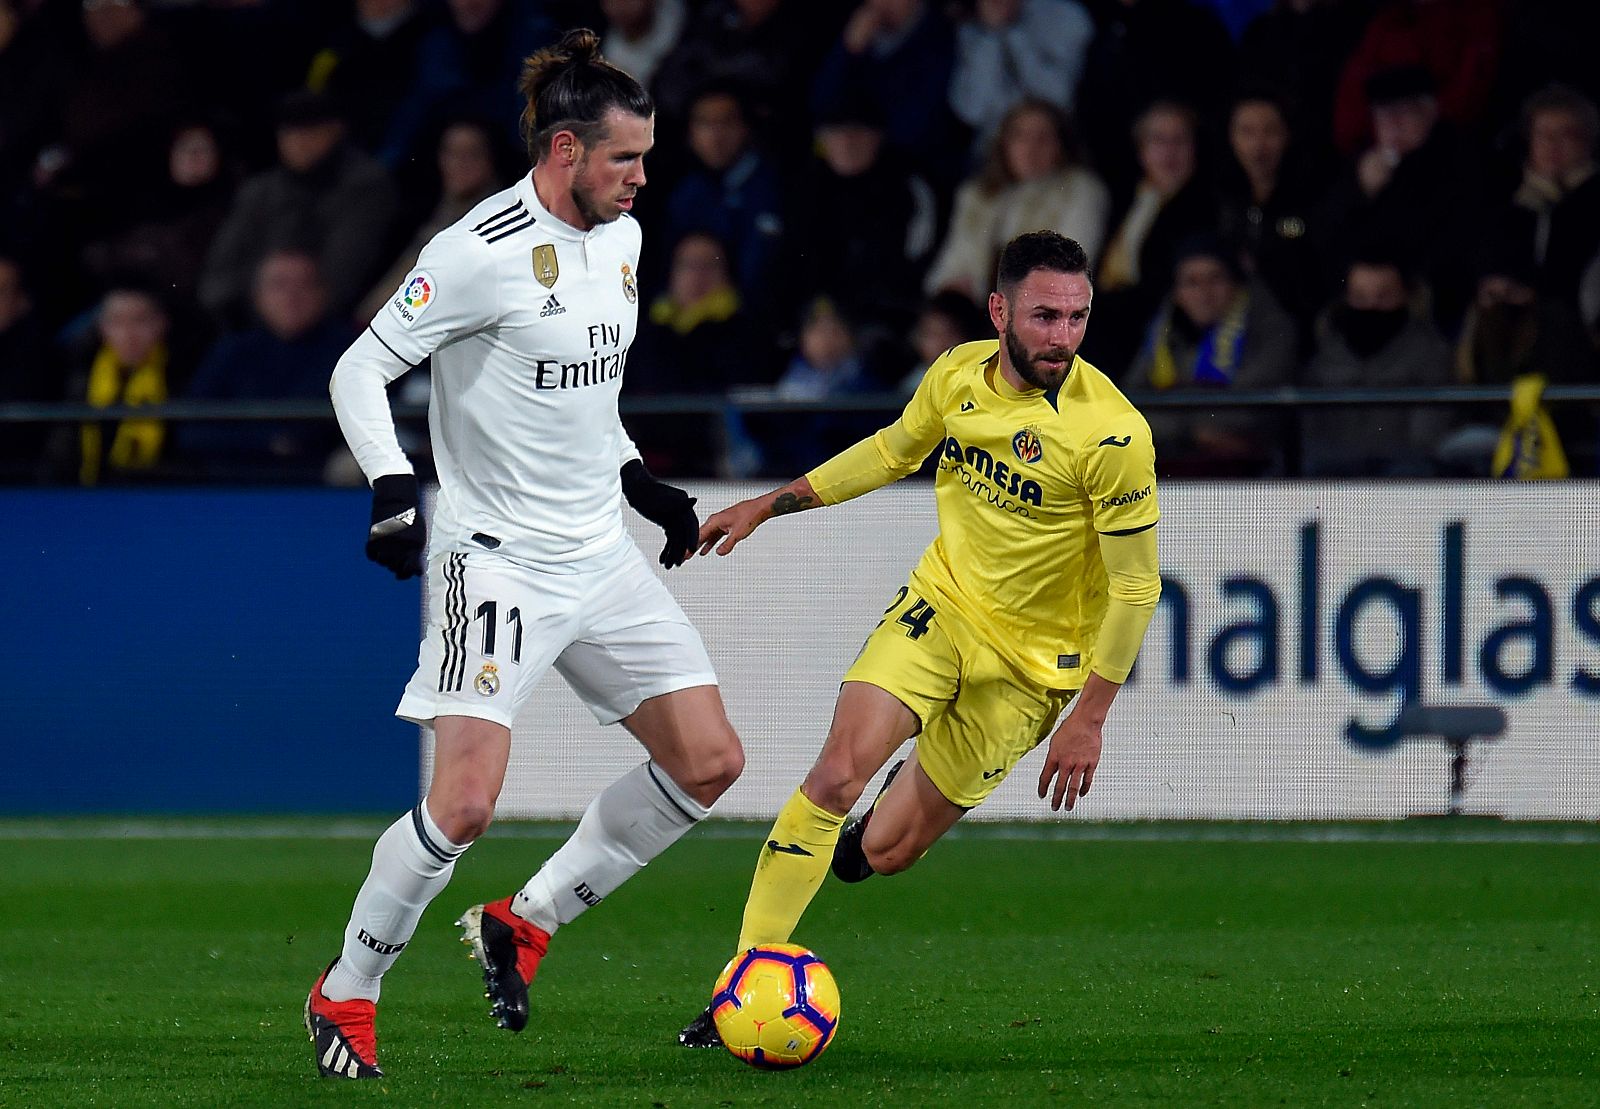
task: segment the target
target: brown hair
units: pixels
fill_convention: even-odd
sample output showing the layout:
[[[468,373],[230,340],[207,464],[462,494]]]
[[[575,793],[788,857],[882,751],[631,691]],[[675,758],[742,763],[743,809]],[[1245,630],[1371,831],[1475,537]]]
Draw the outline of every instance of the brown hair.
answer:
[[[1045,115],[1053,126],[1058,140],[1063,167],[1080,164],[1082,157],[1074,126],[1070,116],[1056,104],[1042,98],[1029,96],[1019,100],[1006,112],[989,144],[986,158],[977,176],[978,186],[985,195],[993,196],[1017,181],[1006,164],[1005,147],[1008,134],[1016,121],[1026,115],[1036,113]]]
[[[538,164],[549,150],[551,139],[558,131],[571,130],[586,148],[605,136],[604,117],[614,107],[634,116],[649,117],[655,113],[654,101],[636,79],[599,55],[599,38],[588,28],[577,28],[567,32],[557,44],[534,53],[524,61],[519,88],[526,102],[521,118],[521,128],[532,163]]]

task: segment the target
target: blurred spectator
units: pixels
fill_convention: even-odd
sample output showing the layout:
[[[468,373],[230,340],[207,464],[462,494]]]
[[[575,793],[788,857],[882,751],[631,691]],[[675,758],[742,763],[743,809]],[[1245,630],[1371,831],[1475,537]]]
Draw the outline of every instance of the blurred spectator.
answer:
[[[817,73],[813,89],[813,109],[819,119],[847,104],[863,105],[881,117],[892,157],[909,160],[918,170],[953,183],[964,168],[960,159],[951,157],[952,122],[948,107],[954,59],[954,32],[939,6],[924,0],[861,0]]]
[[[777,373],[776,351],[743,307],[730,277],[726,247],[712,235],[693,231],[679,240],[672,253],[666,290],[651,305],[628,357],[626,388],[629,394],[694,394],[713,397],[739,385],[771,385]],[[634,415],[627,418],[629,432],[653,471],[664,474],[709,476],[719,473],[718,438],[741,439],[737,420],[709,430],[701,417]]]
[[[1327,328],[1301,382],[1309,388],[1396,388],[1445,385],[1450,379],[1450,348],[1430,319],[1415,310],[1415,287],[1396,260],[1368,256],[1352,263],[1347,272],[1343,299],[1329,314]],[[1308,477],[1422,477],[1435,471],[1432,457],[1452,420],[1447,410],[1420,405],[1305,407],[1299,414],[1302,472]]]
[[[33,5],[16,0],[0,0],[0,87],[6,90],[6,110],[0,113],[0,194],[10,195],[31,178],[38,152],[52,137],[54,121],[72,83],[73,67],[66,47]]]
[[[684,0],[600,0],[600,9],[606,21],[606,30],[601,46],[603,56],[648,88],[666,56],[676,47],[687,22],[687,11]]]
[[[778,397],[787,400],[810,401],[865,391],[871,386],[854,327],[834,303],[826,298],[818,298],[809,304],[800,330],[798,351],[777,383]]]
[[[728,246],[735,282],[746,305],[759,314],[769,310],[785,229],[781,183],[776,169],[766,154],[755,146],[748,106],[735,86],[718,84],[700,91],[691,102],[688,126],[688,146],[695,162],[670,193],[666,207],[668,235],[674,237],[690,231],[707,231]]]
[[[813,300],[807,307],[799,332],[798,349],[777,384],[777,398],[794,401],[823,401],[869,392],[878,387],[867,366],[867,356],[853,322],[826,297]],[[875,430],[883,422],[878,414],[855,412],[796,413],[749,418],[748,425],[762,451],[762,474],[799,473]]]
[[[185,104],[182,58],[167,35],[151,23],[146,10],[147,0],[83,0],[81,10],[83,31],[89,47],[89,56],[67,84],[59,110],[59,130],[52,144],[40,152],[35,181],[57,194],[79,202],[98,228],[104,219],[114,224],[130,198],[136,198],[163,176],[164,135]]]
[[[781,143],[785,136],[809,135],[806,89],[832,31],[832,21],[817,10],[826,6],[821,0],[709,0],[692,18],[677,47],[661,62],[653,92],[668,123],[685,121],[695,93],[710,84],[737,84],[752,101],[752,111]]]
[[[473,115],[491,122],[498,141],[513,141],[518,134],[522,99],[515,93],[524,58],[555,40],[558,28],[535,0],[447,0],[446,17],[427,32],[420,47],[415,89],[407,99],[409,110],[396,116],[397,126],[411,125],[409,132],[395,136],[392,141],[403,151],[414,152],[419,136],[429,134],[446,115]]]
[[[329,37],[312,58],[305,86],[333,97],[342,105],[352,141],[393,168],[398,166],[407,153],[417,107],[413,99],[422,40],[428,28],[418,0],[353,0],[351,11],[335,25]]]
[[[1235,71],[1235,46],[1215,13],[1184,0],[1097,0],[1095,7],[1098,29],[1090,48],[1078,94],[1077,113],[1093,163],[1118,196],[1131,189],[1139,172],[1128,156],[1128,137],[1137,118],[1159,99],[1192,105],[1205,119],[1219,116],[1232,81],[1218,78]]]
[[[1199,235],[1185,241],[1178,249],[1172,289],[1158,312],[1128,379],[1130,386],[1161,391],[1264,389],[1290,384],[1298,341],[1294,323],[1263,283],[1248,281],[1231,250],[1217,236]],[[1158,465],[1164,476],[1242,477],[1282,471],[1280,416],[1271,410],[1259,415],[1243,409],[1224,408],[1215,410],[1183,409],[1150,412],[1149,418],[1157,446]]]
[[[1407,67],[1378,73],[1367,84],[1367,100],[1372,106],[1374,140],[1332,186],[1316,216],[1323,257],[1331,279],[1341,274],[1349,260],[1349,243],[1381,243],[1411,271],[1418,272],[1430,284],[1434,317],[1443,328],[1454,329],[1466,305],[1472,269],[1467,249],[1479,201],[1480,162],[1470,156],[1456,132],[1441,120],[1431,77],[1421,68]]]
[[[198,289],[202,304],[220,319],[231,324],[240,320],[261,260],[272,249],[305,243],[317,243],[319,268],[333,314],[349,318],[379,264],[397,204],[393,188],[380,162],[348,144],[343,119],[327,96],[302,91],[286,97],[280,110],[277,134],[279,165],[245,181],[227,218],[211,245]]]
[[[1236,40],[1240,38],[1249,24],[1273,6],[1274,0],[1196,0],[1201,6],[1212,9],[1217,15],[1230,35]]]
[[[1590,101],[1600,101],[1600,68],[1594,64],[1594,44],[1600,41],[1600,5],[1575,3],[1570,0],[1521,0],[1507,5],[1501,39],[1501,59],[1497,70],[1496,89],[1497,111],[1493,119],[1496,125],[1516,120],[1525,97],[1552,83],[1580,90]]]
[[[1072,109],[1085,57],[1095,29],[1093,20],[1078,0],[972,0],[972,10],[957,26],[955,66],[950,87],[950,104],[956,115],[975,132],[975,148],[981,150],[989,144],[1008,112],[1025,97],[1040,98],[1068,112]]]
[[[436,160],[439,185],[437,203],[394,259],[388,270],[375,283],[355,312],[355,321],[370,320],[388,301],[413,267],[423,247],[435,234],[459,220],[480,200],[501,187],[489,131],[483,123],[470,120],[458,120],[445,127],[438,141]]]
[[[1177,244],[1194,233],[1214,229],[1213,199],[1198,177],[1196,117],[1186,105],[1165,101],[1152,105],[1134,122],[1133,135],[1141,176],[1131,198],[1126,202],[1101,260],[1096,285],[1091,360],[1116,379],[1125,373],[1140,343],[1144,329],[1169,285]]]
[[[859,102],[825,113],[817,127],[816,155],[801,183],[797,208],[800,229],[793,239],[801,256],[796,269],[804,276],[803,298],[824,297],[849,307],[857,326],[869,333],[899,333],[910,323],[919,300],[918,279],[934,246],[937,224],[935,196],[929,184],[886,151],[882,118],[868,102]]]
[[[66,398],[98,407],[160,405],[183,387],[183,374],[175,365],[169,345],[170,319],[163,302],[149,285],[136,279],[115,282],[102,298],[95,315],[94,342],[83,365],[68,380]],[[58,473],[73,473],[78,484],[87,486],[140,478],[159,464],[167,452],[168,427],[160,420],[138,418],[87,422],[76,429],[62,427],[54,437],[51,452]]]
[[[0,403],[61,401],[62,386],[43,330],[38,319],[19,258],[0,253]],[[43,424],[0,424],[0,480],[34,477],[37,473],[49,429]]]
[[[1509,385],[1524,375],[1539,375],[1547,384],[1600,382],[1600,359],[1580,318],[1575,299],[1540,294],[1536,264],[1526,241],[1507,239],[1491,244],[1456,350],[1456,378],[1464,384]],[[1505,419],[1505,403],[1467,413],[1474,422],[1453,432],[1440,452],[1451,472],[1471,476],[1487,476]],[[1569,455],[1580,461],[1579,471],[1592,472],[1595,446],[1596,414],[1591,406],[1561,405],[1550,407],[1557,431]]]
[[[1352,155],[1375,137],[1373,106],[1366,84],[1379,73],[1403,67],[1419,67],[1431,76],[1441,116],[1462,128],[1470,127],[1483,117],[1493,89],[1501,40],[1503,0],[1387,0],[1373,17],[1340,76],[1336,96],[1334,136],[1340,151]]]
[[[1311,233],[1312,197],[1288,159],[1292,143],[1288,112],[1280,101],[1265,92],[1245,92],[1235,102],[1228,118],[1228,154],[1220,176],[1218,229],[1235,254],[1294,317],[1304,337],[1314,314],[1325,300]]]
[[[984,167],[958,189],[948,234],[923,283],[928,292],[951,288],[975,300],[985,299],[992,288],[1000,249],[1017,234],[1042,228],[1053,229],[1078,241],[1092,262],[1097,259],[1104,241],[1111,202],[1109,192],[1097,175],[1082,164],[1069,118],[1052,103],[1029,97],[1012,106],[991,143]]]
[[[1273,8],[1251,22],[1241,39],[1240,83],[1280,90],[1291,111],[1293,131],[1319,172],[1334,155],[1332,133],[1334,96],[1340,74],[1364,30],[1376,0],[1277,0]]]
[[[1502,236],[1519,242],[1533,263],[1532,283],[1542,294],[1575,304],[1583,271],[1600,250],[1600,179],[1595,160],[1596,139],[1600,136],[1600,118],[1592,101],[1573,90],[1554,85],[1530,96],[1523,105],[1522,130],[1526,148],[1520,176],[1510,197],[1501,201],[1495,220]]]
[[[87,244],[84,257],[87,270],[103,281],[115,273],[138,273],[148,278],[187,308],[193,300],[209,246],[228,213],[236,180],[234,169],[225,156],[216,127],[207,121],[196,120],[178,124],[168,145],[167,179],[142,204],[129,206],[138,212],[136,222],[123,233]]]
[[[666,290],[653,301],[628,358],[628,392],[715,394],[735,384],[770,384],[775,376],[774,351],[764,346],[762,334],[745,310],[729,271],[727,247],[707,232],[690,232],[682,237],[672,251]]]
[[[227,401],[250,400],[325,400],[333,367],[354,337],[354,329],[329,313],[329,298],[314,253],[281,247],[268,253],[259,264],[253,286],[253,304],[258,326],[219,339],[203,360],[187,393],[191,399]],[[181,441],[186,453],[210,476],[241,480],[260,478],[320,480],[324,460],[338,439],[336,428],[319,421],[230,423],[209,421],[187,425]]]
[[[913,393],[933,361],[952,348],[963,343],[993,338],[994,330],[985,310],[964,294],[948,289],[935,293],[926,300],[909,335],[909,345],[914,358],[913,367],[901,381],[901,392]]]

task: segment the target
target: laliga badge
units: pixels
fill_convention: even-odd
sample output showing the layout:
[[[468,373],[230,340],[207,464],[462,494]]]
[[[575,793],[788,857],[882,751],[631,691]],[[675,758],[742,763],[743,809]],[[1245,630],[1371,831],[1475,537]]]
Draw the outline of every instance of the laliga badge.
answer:
[[[638,298],[636,282],[629,265],[623,262],[621,268],[623,291],[629,304],[636,303]]]
[[[486,697],[491,697],[500,691],[501,682],[496,665],[486,663],[474,679],[474,687],[479,694]]]

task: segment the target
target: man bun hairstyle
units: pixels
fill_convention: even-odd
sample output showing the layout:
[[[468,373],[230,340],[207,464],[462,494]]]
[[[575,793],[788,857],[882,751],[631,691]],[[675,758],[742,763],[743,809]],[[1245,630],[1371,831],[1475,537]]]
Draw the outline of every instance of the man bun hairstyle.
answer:
[[[656,111],[652,98],[635,78],[599,55],[599,36],[585,27],[568,31],[554,46],[538,51],[524,60],[519,88],[526,101],[521,118],[521,128],[532,163],[539,164],[548,153],[552,137],[561,130],[571,130],[586,148],[605,137],[604,117],[613,106],[629,114],[649,118]]]
[[[1053,272],[1089,276],[1089,265],[1086,253],[1077,241],[1050,230],[1040,230],[1019,235],[1006,244],[999,258],[996,283],[998,291],[1007,296],[1031,273],[1041,269]]]

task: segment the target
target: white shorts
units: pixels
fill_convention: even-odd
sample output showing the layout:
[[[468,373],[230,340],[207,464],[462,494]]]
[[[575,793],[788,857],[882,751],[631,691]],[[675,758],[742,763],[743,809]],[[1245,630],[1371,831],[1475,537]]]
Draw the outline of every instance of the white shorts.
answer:
[[[718,683],[700,636],[634,543],[625,541],[626,552],[595,571],[564,574],[537,571],[488,552],[446,553],[429,560],[427,627],[419,649],[418,667],[405,690],[395,715],[422,725],[442,716],[477,716],[509,727],[545,671],[553,665],[601,724],[612,724],[633,713],[644,700],[681,689]]]

